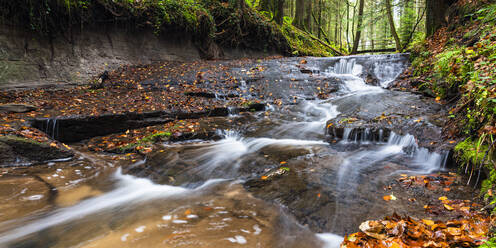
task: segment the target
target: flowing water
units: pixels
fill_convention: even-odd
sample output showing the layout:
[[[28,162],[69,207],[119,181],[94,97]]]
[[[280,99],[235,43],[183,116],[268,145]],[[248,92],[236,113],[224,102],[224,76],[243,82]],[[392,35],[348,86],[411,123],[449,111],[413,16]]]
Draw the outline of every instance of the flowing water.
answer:
[[[446,154],[435,153],[419,146],[414,135],[392,133],[387,140],[369,138],[370,135],[352,136],[353,130],[345,130],[343,140],[329,143],[325,133],[326,122],[351,109],[347,104],[357,98],[369,105],[381,104],[366,99],[387,99],[392,93],[383,89],[399,75],[406,66],[404,60],[393,55],[309,60],[308,67],[320,72],[316,75],[304,75],[294,68],[295,60],[268,61],[266,78],[280,84],[281,95],[289,96],[282,84],[297,81],[308,85],[317,80],[330,80],[339,86],[339,90],[324,100],[313,99],[305,90],[290,93],[300,100],[295,104],[271,105],[265,113],[232,114],[227,118],[219,118],[219,122],[240,124],[227,124],[230,128],[219,130],[220,140],[162,144],[163,153],[132,164],[118,163],[103,155],[90,155],[82,151],[77,160],[43,165],[33,169],[3,169],[0,179],[0,247],[151,247],[339,247],[343,235],[356,230],[361,221],[389,213],[383,206],[379,191],[390,178],[400,173],[423,174],[442,169],[446,161]],[[295,178],[286,183],[254,190],[247,186],[247,181],[272,172],[285,162],[290,166]],[[126,173],[150,167],[149,164],[169,168],[161,173]],[[372,86],[365,83],[365,70],[376,75],[381,86]],[[314,203],[317,194],[312,192],[317,187],[318,197],[328,197],[328,202]],[[46,129],[55,136],[56,121]],[[242,90],[249,86],[242,80]],[[292,67],[288,75],[283,70]],[[302,187],[306,190],[295,190]]]

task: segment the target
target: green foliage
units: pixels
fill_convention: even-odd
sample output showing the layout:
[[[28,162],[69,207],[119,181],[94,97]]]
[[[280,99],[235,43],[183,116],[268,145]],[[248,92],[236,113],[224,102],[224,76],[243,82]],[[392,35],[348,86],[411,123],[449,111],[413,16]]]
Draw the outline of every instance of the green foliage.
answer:
[[[68,33],[75,29],[93,26],[112,24],[122,24],[135,29],[150,28],[157,34],[181,33],[191,37],[204,57],[212,57],[217,53],[215,44],[225,47],[237,48],[241,47],[256,50],[274,51],[285,54],[289,53],[289,44],[278,28],[248,6],[242,5],[244,0],[138,0],[21,0],[17,1],[8,1],[0,6],[0,20],[6,24],[20,26],[51,38]]]
[[[468,138],[461,142],[455,147],[455,151],[457,154],[458,159],[462,162],[463,166],[469,163],[473,165],[477,165],[481,163],[483,158],[485,154],[488,149],[488,145],[483,145],[479,140],[476,142],[473,141],[472,138]]]
[[[486,126],[494,126],[496,110],[495,87],[496,70],[493,65],[496,61],[496,33],[494,32],[496,8],[496,4],[488,4],[478,10],[468,8],[462,11],[467,16],[474,17],[473,27],[464,29],[462,35],[454,35],[450,37],[441,51],[433,54],[427,48],[427,43],[416,43],[412,48],[412,65],[415,69],[414,76],[425,77],[425,82],[417,87],[422,90],[429,90],[436,96],[446,99],[460,98],[458,109],[453,117],[457,119],[463,133],[470,135]],[[472,10],[473,15],[465,13]]]
[[[478,248],[492,248],[496,247],[496,238],[492,238],[489,240],[484,244],[479,246]]]
[[[123,19],[127,22],[134,22],[137,27],[144,26],[153,26],[157,32],[163,30],[163,25],[178,27],[191,32],[202,31],[198,29],[202,21],[210,21],[210,29],[206,32],[214,32],[212,18],[200,19],[199,16],[204,15],[208,16],[208,12],[199,4],[192,0],[77,0],[42,0],[38,1],[26,0],[20,0],[18,1],[9,1],[0,10],[0,17],[2,21],[11,24],[24,26],[41,34],[52,36],[59,32],[63,32],[73,25],[94,24],[112,19],[116,22]]]

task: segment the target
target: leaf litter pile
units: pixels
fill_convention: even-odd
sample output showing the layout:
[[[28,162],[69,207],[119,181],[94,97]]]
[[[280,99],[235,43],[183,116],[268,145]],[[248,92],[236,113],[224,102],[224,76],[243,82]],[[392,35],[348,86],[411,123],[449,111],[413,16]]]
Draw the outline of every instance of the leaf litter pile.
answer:
[[[440,196],[436,199],[430,199],[428,203],[422,206],[425,218],[418,218],[407,216],[401,216],[396,213],[381,220],[371,220],[363,222],[359,227],[360,231],[346,236],[341,246],[343,248],[373,247],[384,248],[392,248],[429,247],[433,248],[464,247],[476,247],[486,242],[490,227],[494,225],[495,218],[489,217],[488,213],[482,210],[480,204],[467,200],[453,200],[444,195],[456,190],[456,181],[458,176],[454,173],[417,176],[410,176],[403,174],[396,180],[399,187],[408,192],[423,190],[433,191]],[[393,204],[404,196],[391,193],[384,195],[383,200],[388,204]],[[409,194],[408,202],[417,203],[417,199],[413,198]],[[384,189],[390,192],[393,187],[389,186]]]

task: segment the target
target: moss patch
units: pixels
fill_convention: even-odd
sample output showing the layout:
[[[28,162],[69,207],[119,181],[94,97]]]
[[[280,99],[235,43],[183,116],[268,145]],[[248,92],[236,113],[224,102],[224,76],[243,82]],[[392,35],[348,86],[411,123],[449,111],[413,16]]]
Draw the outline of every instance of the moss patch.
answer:
[[[283,34],[286,38],[291,46],[292,54],[296,56],[310,56],[327,57],[334,56],[338,55],[333,50],[319,42],[317,38],[312,35],[297,28],[286,21],[280,28]]]

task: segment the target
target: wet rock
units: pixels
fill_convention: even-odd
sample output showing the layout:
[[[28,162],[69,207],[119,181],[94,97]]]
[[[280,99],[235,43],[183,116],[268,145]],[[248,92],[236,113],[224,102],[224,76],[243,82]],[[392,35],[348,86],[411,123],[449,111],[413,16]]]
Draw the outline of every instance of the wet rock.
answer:
[[[35,106],[24,104],[4,104],[0,105],[0,113],[24,113],[33,111],[37,109]]]
[[[312,231],[320,233],[324,232],[328,232],[332,229],[336,205],[335,202],[337,197],[335,188],[336,184],[336,180],[330,180],[330,178],[334,178],[335,174],[334,168],[338,167],[341,160],[336,157],[330,156],[325,156],[325,162],[322,163],[317,160],[312,159],[309,161],[298,159],[290,161],[282,167],[275,168],[263,174],[263,176],[248,180],[244,183],[244,187],[255,196],[262,199],[282,205],[303,225],[308,226]]]
[[[369,75],[368,73],[365,79],[365,82],[370,85],[376,86],[380,86],[380,83],[378,79],[373,75],[369,73]]]
[[[196,175],[191,171],[195,166],[197,164],[186,162],[180,158],[180,151],[173,149],[169,149],[168,151],[156,152],[148,156],[145,163],[132,166],[133,167],[125,168],[122,170],[126,174],[131,174],[140,177],[144,177],[150,179],[155,182],[160,184],[179,185],[186,183],[191,183],[200,182],[202,178]]]
[[[444,140],[441,124],[444,123],[446,112],[440,105],[429,99],[425,99],[417,95],[401,92],[393,92],[389,91],[363,95],[358,94],[342,98],[332,102],[339,106],[338,110],[341,114],[335,118],[327,122],[327,134],[332,139],[341,139],[345,138],[352,141],[375,141],[386,142],[391,132],[401,135],[410,134],[416,137],[419,146],[426,147],[436,151],[445,150],[449,150],[453,147]]]
[[[62,142],[75,142],[98,136],[102,136],[114,133],[123,132],[127,130],[136,129],[156,125],[164,124],[175,120],[190,119],[196,119],[206,117],[228,116],[233,111],[239,112],[252,111],[261,111],[265,110],[265,104],[261,103],[254,103],[244,107],[236,108],[232,111],[227,107],[215,108],[207,111],[189,112],[179,112],[171,113],[163,111],[140,113],[106,114],[98,116],[73,116],[57,118],[40,118],[32,120],[31,125],[45,132],[53,138]]]
[[[330,121],[327,124],[328,128],[327,133],[330,138],[334,140],[344,140],[358,142],[387,142],[391,132],[390,128],[385,128],[376,126],[369,124],[357,125],[343,124],[338,122]]]
[[[15,136],[0,136],[0,167],[23,166],[45,162],[53,160],[69,158],[73,156],[72,152],[58,147]]]
[[[301,68],[300,71],[301,73],[306,74],[310,74],[319,73],[319,71],[317,70],[308,69],[304,68]]]

